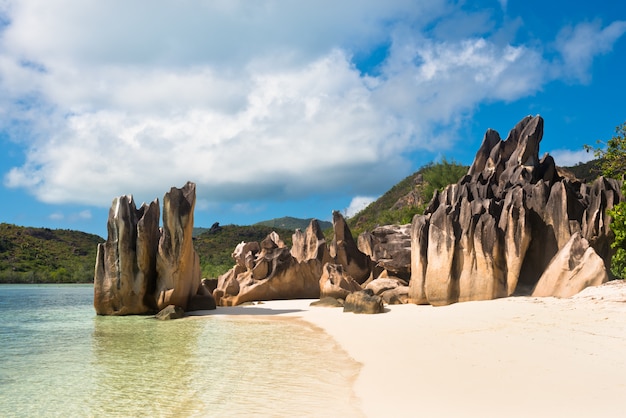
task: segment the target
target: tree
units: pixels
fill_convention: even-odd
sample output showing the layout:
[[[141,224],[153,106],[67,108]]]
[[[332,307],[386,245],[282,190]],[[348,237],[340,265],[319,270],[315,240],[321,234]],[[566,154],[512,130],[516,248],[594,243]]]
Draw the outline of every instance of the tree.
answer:
[[[624,176],[626,173],[626,121],[615,129],[616,133],[608,142],[598,141],[598,144],[605,145],[605,147],[593,148],[589,146],[584,146],[587,151],[593,151],[596,157],[601,158],[601,169],[604,176],[615,178],[624,181]],[[611,259],[611,272],[617,277],[622,279],[626,278],[626,202],[620,202],[607,212],[612,218],[610,226],[615,235],[614,241],[611,245],[615,252]],[[622,183],[622,193],[626,196],[626,183]]]
[[[603,176],[624,180],[624,175],[626,172],[626,122],[614,128],[616,133],[607,143],[598,139],[597,143],[605,146],[596,148],[585,145],[585,148],[588,152],[593,151],[595,156],[601,159],[601,168]]]

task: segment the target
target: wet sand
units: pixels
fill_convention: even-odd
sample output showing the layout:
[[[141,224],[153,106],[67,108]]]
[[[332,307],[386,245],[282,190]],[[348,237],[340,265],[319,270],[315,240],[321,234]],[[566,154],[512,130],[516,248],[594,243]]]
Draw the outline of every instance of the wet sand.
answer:
[[[310,307],[311,300],[270,301],[250,306],[221,308],[204,313],[211,315],[257,315],[300,318],[320,328],[334,339],[354,359],[363,366],[353,386],[361,409],[369,417],[449,416],[472,417],[580,417],[624,417],[626,385],[626,283],[617,281],[595,288],[589,288],[570,299],[518,297],[488,301],[460,303],[444,307],[405,305],[388,306],[385,314],[367,315],[343,313],[341,308]]]

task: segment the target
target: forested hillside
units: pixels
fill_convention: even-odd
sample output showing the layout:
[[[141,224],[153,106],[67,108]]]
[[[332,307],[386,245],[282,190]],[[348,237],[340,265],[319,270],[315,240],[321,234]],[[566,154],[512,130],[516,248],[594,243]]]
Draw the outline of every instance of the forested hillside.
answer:
[[[97,244],[104,241],[99,236],[78,231],[23,227],[2,223],[0,227],[0,283],[68,283],[89,282],[93,281],[95,260],[97,249]]]

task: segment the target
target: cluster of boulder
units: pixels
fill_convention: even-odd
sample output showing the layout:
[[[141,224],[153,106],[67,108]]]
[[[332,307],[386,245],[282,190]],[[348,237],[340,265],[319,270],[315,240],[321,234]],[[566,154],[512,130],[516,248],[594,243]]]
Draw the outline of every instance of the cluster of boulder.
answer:
[[[404,295],[408,295],[408,283],[398,278],[391,278],[388,271],[378,265],[374,258],[360,250],[352,236],[343,216],[338,212],[333,212],[333,224],[334,238],[328,246],[317,220],[313,219],[304,232],[296,230],[292,237],[293,246],[290,250],[274,231],[261,242],[242,242],[235,249],[233,256],[236,263],[232,269],[218,278],[213,294],[218,306],[231,306],[253,301],[302,298],[334,298],[333,304],[345,305],[347,311],[360,312],[364,310],[382,312],[385,293],[402,285],[405,289]],[[361,308],[351,310],[352,302],[350,295],[360,291],[358,304]],[[374,280],[373,272],[379,268],[382,278]],[[369,249],[378,248],[372,237]],[[406,239],[404,246],[410,248],[410,239]],[[377,291],[361,292],[366,289],[375,289]]]
[[[195,183],[188,182],[182,189],[172,188],[163,198],[163,228],[159,227],[160,215],[158,199],[137,209],[132,196],[126,195],[114,199],[108,216],[107,229],[108,234],[106,242],[98,245],[94,279],[94,306],[98,315],[119,315],[152,314],[169,307],[184,311],[203,309],[215,309],[215,303],[211,294],[202,284],[199,258],[193,246],[192,237],[195,200]]]
[[[608,267],[613,237],[607,210],[623,199],[618,181],[601,177],[589,186],[559,169],[550,155],[539,158],[539,144],[543,135],[543,118],[528,116],[518,123],[503,141],[494,130],[488,130],[467,175],[458,182],[435,194],[424,214],[414,217],[412,224],[381,226],[360,235],[356,242],[341,213],[333,211],[333,240],[327,243],[317,220],[312,220],[305,231],[295,230],[290,249],[274,231],[261,242],[242,242],[233,250],[234,267],[216,280],[201,280],[199,262],[192,243],[193,213],[196,186],[191,182],[181,189],[172,188],[164,198],[162,230],[158,227],[159,211],[158,200],[136,209],[131,196],[115,198],[109,214],[107,242],[99,246],[96,267],[94,304],[98,314],[115,315],[152,313],[167,308],[177,316],[184,311],[238,305],[248,302],[281,299],[321,299],[317,304],[344,307],[345,312],[383,313],[384,304],[410,303],[439,305],[520,295],[568,297],[591,285],[597,285],[609,280]]]

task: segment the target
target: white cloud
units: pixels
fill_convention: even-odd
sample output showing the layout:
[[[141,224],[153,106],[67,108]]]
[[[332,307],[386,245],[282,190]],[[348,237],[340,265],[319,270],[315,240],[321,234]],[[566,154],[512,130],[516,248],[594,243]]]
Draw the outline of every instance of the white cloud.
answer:
[[[92,214],[90,210],[84,210],[82,211],[81,211],[76,214],[76,218],[82,220],[88,220],[92,218]]]
[[[377,199],[377,197],[365,196],[355,196],[351,201],[349,205],[345,210],[345,216],[349,218],[355,215],[365,208]]]
[[[585,22],[563,28],[559,33],[556,40],[556,47],[562,56],[563,62],[558,68],[567,76],[582,82],[587,82],[591,79],[589,71],[593,60],[595,56],[610,52],[616,40],[620,38],[626,31],[626,21],[615,21],[604,27],[598,19],[592,22]]]
[[[64,214],[59,212],[56,212],[49,215],[49,219],[55,221],[60,221],[64,219],[65,218]]]
[[[477,27],[498,28],[485,14],[450,13],[451,6],[440,0],[427,2],[399,1],[291,2],[193,2],[189,3],[49,0],[19,0],[1,8],[9,15],[10,25],[0,29],[0,129],[26,145],[26,163],[9,169],[4,178],[5,186],[26,189],[44,202],[108,206],[114,196],[133,192],[137,201],[150,201],[171,186],[182,186],[188,179],[197,183],[199,208],[263,198],[286,199],[327,192],[339,195],[369,195],[379,193],[410,170],[407,154],[422,150],[439,150],[452,146],[457,128],[481,102],[497,100],[511,101],[534,93],[550,79],[551,66],[534,47],[489,39],[490,28],[476,35]],[[388,43],[389,51],[375,76],[361,74],[352,58]],[[466,28],[451,39],[434,38],[421,30],[444,16],[452,27],[457,19]],[[585,54],[570,47],[582,29],[577,27],[559,41],[566,62],[584,62]],[[621,33],[619,23],[600,30],[603,47],[593,51],[604,51]],[[255,208],[238,205],[233,210],[251,211]]]
[[[593,152],[588,152],[585,150],[578,150],[558,149],[550,152],[550,155],[554,158],[556,165],[564,167],[568,167],[576,165],[579,163],[587,162],[595,158]]]

